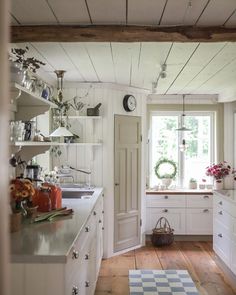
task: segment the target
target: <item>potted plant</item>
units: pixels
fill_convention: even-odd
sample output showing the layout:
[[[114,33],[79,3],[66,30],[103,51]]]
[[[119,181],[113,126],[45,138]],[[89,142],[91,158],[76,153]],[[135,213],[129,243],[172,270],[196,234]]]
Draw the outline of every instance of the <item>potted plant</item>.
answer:
[[[157,162],[154,169],[155,170],[155,174],[157,177],[157,178],[162,180],[162,184],[167,188],[169,187],[173,179],[175,179],[177,172],[177,166],[175,162],[175,161],[172,160],[164,157],[161,157]]]
[[[26,46],[25,49],[19,48],[12,48],[11,50],[11,54],[9,58],[10,61],[12,62],[11,71],[17,75],[13,77],[14,80],[23,86],[30,89],[30,85],[35,79],[34,80],[30,79],[32,78],[30,73],[35,73],[39,69],[41,65],[46,65],[45,63],[39,60],[34,57],[26,57],[27,54],[29,50],[28,46]]]
[[[207,167],[206,170],[206,175],[208,176],[212,176],[214,180],[214,189],[218,190],[223,189],[223,179],[230,174],[231,170],[231,166],[225,161],[222,162],[218,164],[213,164]]]
[[[189,189],[197,189],[197,180],[193,178],[190,178],[189,183]]]

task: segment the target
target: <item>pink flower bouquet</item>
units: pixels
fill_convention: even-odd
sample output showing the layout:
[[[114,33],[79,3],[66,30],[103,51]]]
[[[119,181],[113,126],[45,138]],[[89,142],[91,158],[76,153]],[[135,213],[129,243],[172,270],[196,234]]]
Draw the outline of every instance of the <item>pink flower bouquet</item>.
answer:
[[[231,170],[231,166],[225,161],[218,164],[213,164],[207,167],[206,170],[206,175],[208,176],[212,176],[216,181],[217,182],[221,182],[223,178],[224,178],[230,174]]]

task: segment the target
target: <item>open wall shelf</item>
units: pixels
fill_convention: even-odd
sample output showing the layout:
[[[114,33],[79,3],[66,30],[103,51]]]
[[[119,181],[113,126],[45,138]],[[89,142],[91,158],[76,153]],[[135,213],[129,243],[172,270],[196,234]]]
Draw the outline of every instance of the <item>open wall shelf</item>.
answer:
[[[100,146],[103,144],[101,143],[68,143],[50,142],[45,142],[27,141],[18,141],[14,143],[11,143],[12,146],[30,146],[32,147],[37,146],[35,147],[42,146]]]

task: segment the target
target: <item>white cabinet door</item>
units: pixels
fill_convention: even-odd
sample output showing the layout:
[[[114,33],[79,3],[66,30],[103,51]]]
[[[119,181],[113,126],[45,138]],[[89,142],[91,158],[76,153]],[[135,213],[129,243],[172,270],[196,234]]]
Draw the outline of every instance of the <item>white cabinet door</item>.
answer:
[[[98,276],[99,271],[102,258],[103,254],[103,211],[103,198],[101,198],[101,199],[96,207],[97,216],[96,221],[96,245],[95,249],[96,255],[96,275]]]
[[[231,252],[230,263],[230,267],[233,273],[236,275],[236,242],[234,241],[232,241],[231,244]]]
[[[198,235],[208,235],[213,233],[213,218],[212,209],[204,208],[205,209],[200,208],[202,209],[186,209],[186,232],[187,234]]]
[[[233,228],[233,219],[227,212],[217,205],[214,204],[214,220],[218,220],[217,221],[222,224],[221,225],[223,229],[224,233],[225,233],[230,236],[232,232]]]
[[[146,230],[148,234],[152,233],[152,229],[156,226],[157,220],[161,217],[165,217],[169,221],[170,225],[174,230],[174,234],[185,234],[185,209],[179,208],[162,208],[164,209],[158,208],[147,208],[147,224],[146,222],[147,227]]]
[[[214,224],[213,243],[213,248],[214,250],[229,267],[230,264],[230,253],[231,241],[229,236],[225,233],[224,228],[221,223],[214,219]]]

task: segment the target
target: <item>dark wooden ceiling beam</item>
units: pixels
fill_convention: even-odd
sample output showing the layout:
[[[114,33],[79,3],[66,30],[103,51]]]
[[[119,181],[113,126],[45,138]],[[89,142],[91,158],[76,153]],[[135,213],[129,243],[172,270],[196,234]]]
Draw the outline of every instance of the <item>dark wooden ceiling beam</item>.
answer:
[[[220,42],[229,41],[236,42],[236,28],[214,27],[193,27],[187,26],[183,27],[179,26],[165,27],[131,26],[97,26],[93,25],[89,26],[74,26],[70,25],[66,26],[56,25],[42,25],[38,26],[12,26],[11,31],[11,42],[17,43],[18,42]]]

